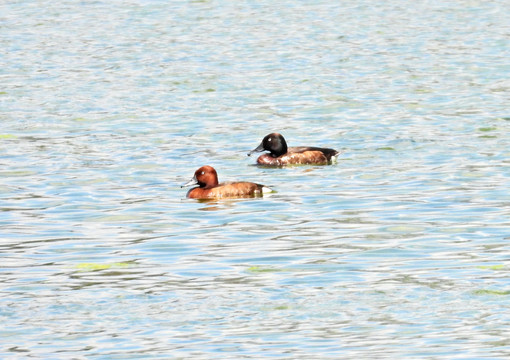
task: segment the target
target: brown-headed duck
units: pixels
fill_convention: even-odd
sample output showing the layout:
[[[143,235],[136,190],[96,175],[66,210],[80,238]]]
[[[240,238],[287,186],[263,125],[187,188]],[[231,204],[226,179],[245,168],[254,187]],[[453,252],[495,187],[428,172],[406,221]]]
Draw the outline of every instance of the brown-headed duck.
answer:
[[[272,133],[265,136],[260,145],[256,148],[248,153],[248,157],[254,152],[269,151],[269,154],[263,154],[257,159],[257,163],[261,165],[274,166],[296,165],[301,164],[325,165],[330,163],[335,160],[338,153],[335,149],[303,146],[295,147],[288,147],[284,137],[278,133]]]
[[[271,189],[263,185],[250,182],[230,182],[218,183],[218,178],[216,170],[212,167],[207,165],[201,167],[195,171],[194,177],[187,183],[181,186],[182,187],[195,185],[199,186],[189,190],[187,194],[187,198],[201,199],[224,198],[235,198],[258,197],[273,191]]]

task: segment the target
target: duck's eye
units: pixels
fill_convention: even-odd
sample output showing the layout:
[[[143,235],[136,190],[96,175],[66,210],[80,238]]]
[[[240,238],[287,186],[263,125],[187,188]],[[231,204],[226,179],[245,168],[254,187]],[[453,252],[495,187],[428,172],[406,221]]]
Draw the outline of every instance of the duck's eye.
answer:
[[[202,170],[201,175],[204,175],[206,173],[203,171]]]
[[[268,141],[269,142],[273,139],[269,138]]]

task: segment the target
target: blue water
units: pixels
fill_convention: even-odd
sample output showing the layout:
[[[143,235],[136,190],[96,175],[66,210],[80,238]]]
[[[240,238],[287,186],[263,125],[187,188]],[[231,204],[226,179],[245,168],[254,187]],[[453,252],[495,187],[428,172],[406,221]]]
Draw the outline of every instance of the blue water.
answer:
[[[412,359],[501,359],[510,357],[510,191],[510,30],[508,1],[342,1],[100,1],[17,1],[0,3],[0,322],[0,359],[261,359]],[[254,166],[255,158],[245,156],[268,133],[276,131],[283,133],[290,146],[305,145],[332,147],[342,152],[336,165],[271,169]],[[215,166],[221,180],[248,180],[268,185],[278,192],[264,198],[202,202],[185,198],[186,190],[179,188],[204,164]]]

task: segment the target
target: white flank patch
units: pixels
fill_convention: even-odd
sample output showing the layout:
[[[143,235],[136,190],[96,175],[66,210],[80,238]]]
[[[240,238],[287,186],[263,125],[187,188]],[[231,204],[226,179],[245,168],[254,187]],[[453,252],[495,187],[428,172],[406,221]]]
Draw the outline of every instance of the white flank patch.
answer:
[[[270,193],[274,191],[270,188],[265,186],[262,187],[262,192],[263,194],[268,193]]]
[[[337,163],[338,158],[340,154],[339,152],[338,154],[335,154],[337,155],[331,157],[330,160],[331,163]]]

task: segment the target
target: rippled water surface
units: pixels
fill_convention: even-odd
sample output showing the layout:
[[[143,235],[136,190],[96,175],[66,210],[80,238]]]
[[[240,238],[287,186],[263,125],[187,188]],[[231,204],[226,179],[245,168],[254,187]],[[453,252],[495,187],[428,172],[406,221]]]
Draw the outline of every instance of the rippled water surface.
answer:
[[[508,358],[510,354],[510,107],[510,6],[508,1],[233,1],[221,0],[199,1],[38,1],[18,0],[0,4],[0,322],[0,357],[4,359],[123,359],[134,358],[217,359],[266,358],[291,359],[412,358],[443,359]],[[342,152],[336,165],[270,169],[253,166],[255,159],[245,156],[268,132],[282,132],[290,144],[332,147]],[[203,202],[185,199],[186,189],[179,188],[203,164],[215,166],[221,180],[249,180],[272,186],[277,192],[265,198]]]

